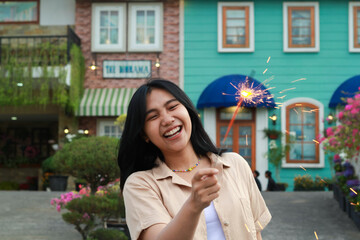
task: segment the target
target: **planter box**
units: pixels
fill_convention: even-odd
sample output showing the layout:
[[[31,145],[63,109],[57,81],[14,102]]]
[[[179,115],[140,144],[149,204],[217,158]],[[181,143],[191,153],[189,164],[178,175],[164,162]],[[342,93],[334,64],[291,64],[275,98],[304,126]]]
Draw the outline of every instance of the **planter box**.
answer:
[[[67,187],[68,176],[54,175],[50,176],[49,177],[49,186],[52,192],[53,191],[66,191]]]
[[[334,184],[333,187],[333,195],[335,200],[339,202],[340,196],[340,189],[338,185]]]
[[[344,195],[341,193],[340,192],[339,201],[339,206],[341,210],[345,212],[346,210],[346,202],[345,198],[346,199]]]
[[[346,198],[345,199],[345,206],[346,212],[349,218],[351,218],[351,207],[352,207],[349,200]]]
[[[358,228],[360,231],[360,212],[354,212],[353,217],[354,218],[352,218],[355,224]]]

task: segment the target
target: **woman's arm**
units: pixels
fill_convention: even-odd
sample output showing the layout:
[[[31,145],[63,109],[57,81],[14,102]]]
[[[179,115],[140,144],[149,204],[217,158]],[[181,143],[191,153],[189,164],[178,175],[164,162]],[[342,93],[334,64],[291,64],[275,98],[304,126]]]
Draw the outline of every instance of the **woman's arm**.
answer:
[[[192,193],[172,221],[167,224],[156,224],[142,231],[139,239],[144,240],[166,240],[170,239],[175,240],[192,240],[194,236],[202,210],[211,204],[211,202],[219,196],[220,185],[218,183],[216,176],[218,169],[206,168],[208,169],[200,169],[194,176],[192,180]]]

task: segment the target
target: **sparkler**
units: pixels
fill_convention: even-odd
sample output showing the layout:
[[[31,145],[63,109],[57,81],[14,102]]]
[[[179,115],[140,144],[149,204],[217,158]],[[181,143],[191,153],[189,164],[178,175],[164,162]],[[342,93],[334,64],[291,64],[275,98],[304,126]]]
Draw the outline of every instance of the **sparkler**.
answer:
[[[238,112],[243,102],[255,104],[264,102],[263,98],[267,93],[267,89],[260,89],[263,84],[263,83],[255,87],[253,86],[253,82],[250,86],[247,78],[245,82],[240,82],[237,87],[235,85],[231,83],[231,84],[237,91],[235,94],[236,98],[238,101],[237,105],[234,112],[227,129],[226,133],[222,142],[222,144],[224,144],[232,126]],[[267,100],[269,100],[268,97]]]

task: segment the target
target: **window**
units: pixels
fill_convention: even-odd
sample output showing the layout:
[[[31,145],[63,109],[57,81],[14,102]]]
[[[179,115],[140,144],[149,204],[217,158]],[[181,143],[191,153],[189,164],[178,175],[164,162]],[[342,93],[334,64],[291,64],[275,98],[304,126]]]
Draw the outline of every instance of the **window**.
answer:
[[[39,1],[37,0],[33,0],[35,1],[0,1],[0,24],[4,24],[21,23],[21,24],[28,23],[38,23],[39,21]]]
[[[163,27],[163,7],[162,3],[129,3],[129,34],[128,38],[129,46],[129,51],[142,51],[140,52],[148,51],[152,52],[157,51],[162,51]]]
[[[107,119],[105,120],[98,120],[98,124],[97,135],[100,136],[106,136],[111,137],[120,138],[122,134],[122,132],[119,126],[114,124],[114,121],[115,123],[116,119]]]
[[[94,3],[92,6],[92,52],[121,52],[125,51],[125,40],[126,6],[124,3],[108,3],[104,4]]]
[[[324,130],[324,123],[320,120],[324,118],[324,108],[322,103],[316,100],[308,98],[294,98],[284,103],[282,110],[282,119],[286,120],[282,122],[282,131],[288,133],[286,136],[286,140],[290,145],[290,150],[282,164],[282,167],[298,167],[300,166],[312,168],[320,168],[324,167],[324,152],[316,141],[317,136]]]
[[[349,5],[349,51],[352,52],[360,52],[360,2],[350,2]]]
[[[238,3],[232,2],[218,2],[218,52],[254,52],[254,12],[253,3],[247,2]]]
[[[319,119],[318,112],[318,108],[313,105],[305,103],[297,103],[291,105],[286,108],[287,122],[286,130],[289,132],[289,139],[292,149],[286,158],[287,162],[300,163],[319,163],[318,152],[319,148],[317,144],[313,141],[319,133],[318,120]]]
[[[283,21],[284,43],[284,52],[315,52],[319,51],[319,8],[317,2],[283,2]]]

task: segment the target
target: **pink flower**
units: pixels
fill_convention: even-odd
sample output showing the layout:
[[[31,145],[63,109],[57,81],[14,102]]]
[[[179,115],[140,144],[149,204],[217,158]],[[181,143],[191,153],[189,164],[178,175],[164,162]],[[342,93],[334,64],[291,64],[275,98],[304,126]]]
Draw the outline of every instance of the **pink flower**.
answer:
[[[345,108],[345,110],[349,111],[350,110],[351,110],[353,106],[350,104],[351,105],[346,105]]]
[[[360,131],[357,129],[353,129],[352,134],[355,138],[356,134]]]
[[[352,108],[351,113],[353,116],[359,113],[359,109],[353,109]]]
[[[326,129],[326,132],[327,136],[330,136],[334,134],[333,131],[332,127],[330,127]]]
[[[341,119],[342,119],[344,115],[345,114],[341,111],[340,113],[339,111],[338,118]]]

